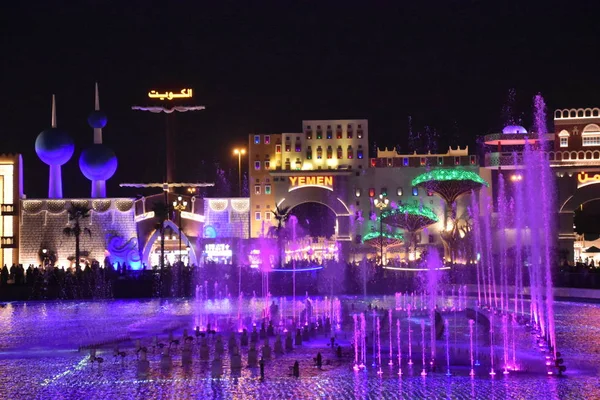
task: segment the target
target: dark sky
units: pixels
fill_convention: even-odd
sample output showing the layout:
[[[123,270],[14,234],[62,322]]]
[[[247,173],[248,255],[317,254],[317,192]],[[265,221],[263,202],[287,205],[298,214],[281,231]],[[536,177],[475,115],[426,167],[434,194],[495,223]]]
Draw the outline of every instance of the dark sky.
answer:
[[[33,146],[37,133],[50,126],[50,96],[56,92],[58,105],[58,124],[76,139],[76,155],[63,167],[65,196],[89,196],[89,183],[80,173],[76,162],[80,152],[93,138],[85,119],[93,106],[93,82],[100,83],[102,109],[107,112],[110,121],[104,132],[104,141],[116,151],[121,166],[109,185],[109,195],[136,194],[115,188],[119,182],[162,180],[164,151],[164,117],[129,110],[133,104],[147,103],[146,94],[150,89],[193,87],[196,104],[206,105],[206,111],[177,116],[179,165],[186,168],[180,179],[210,179],[215,161],[230,169],[236,166],[230,148],[247,142],[247,133],[299,132],[302,119],[333,118],[369,118],[371,140],[380,145],[406,144],[408,115],[412,115],[416,126],[431,125],[446,138],[457,129],[465,144],[473,144],[475,136],[502,128],[501,111],[509,88],[517,88],[517,110],[525,115],[524,125],[529,128],[531,97],[542,91],[550,110],[559,107],[600,106],[599,42],[596,2],[464,1],[408,1],[386,2],[316,2],[170,1],[168,8],[151,1],[56,1],[11,2],[0,10],[1,69],[0,152],[21,152],[25,162],[25,193],[30,197],[46,196],[48,168],[36,157]]]

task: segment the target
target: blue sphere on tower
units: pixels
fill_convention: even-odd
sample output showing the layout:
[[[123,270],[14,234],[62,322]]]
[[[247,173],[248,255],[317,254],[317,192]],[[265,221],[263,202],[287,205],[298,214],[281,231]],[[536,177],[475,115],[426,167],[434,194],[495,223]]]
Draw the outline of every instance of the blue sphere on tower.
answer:
[[[52,166],[59,166],[65,164],[72,156],[74,152],[74,143],[71,137],[65,132],[54,127],[42,131],[37,137],[35,143],[35,149],[38,156],[45,164]]]
[[[84,176],[91,181],[105,181],[111,178],[117,170],[117,158],[113,150],[102,144],[94,144],[82,152],[79,161],[79,166]]]

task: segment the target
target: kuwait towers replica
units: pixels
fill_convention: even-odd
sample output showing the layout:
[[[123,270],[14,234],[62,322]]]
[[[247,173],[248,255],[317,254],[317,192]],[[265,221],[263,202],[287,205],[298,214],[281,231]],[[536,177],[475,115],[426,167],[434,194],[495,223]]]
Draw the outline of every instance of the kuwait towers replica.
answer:
[[[106,198],[106,180],[110,179],[116,171],[117,167],[117,158],[114,152],[102,143],[102,128],[106,127],[107,119],[106,114],[100,111],[98,87],[96,82],[95,91],[95,110],[88,116],[88,123],[94,130],[94,145],[82,151],[79,161],[79,167],[85,177],[90,180],[92,184],[91,193],[91,198]]]
[[[74,150],[74,143],[71,137],[63,131],[57,128],[56,109],[55,95],[52,95],[52,107],[51,128],[45,130],[38,135],[35,142],[35,149],[38,156],[42,161],[50,167],[48,198],[53,199],[59,199],[63,197],[62,184],[62,166],[69,161],[73,154]]]

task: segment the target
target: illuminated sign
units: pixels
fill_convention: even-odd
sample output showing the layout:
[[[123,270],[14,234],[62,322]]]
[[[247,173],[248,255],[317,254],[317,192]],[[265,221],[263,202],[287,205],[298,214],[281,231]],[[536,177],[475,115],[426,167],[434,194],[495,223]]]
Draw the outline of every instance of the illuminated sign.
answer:
[[[155,214],[154,210],[149,212],[146,212],[146,213],[135,216],[134,221],[137,223],[152,218],[154,218]]]
[[[204,250],[208,258],[223,257],[232,257],[232,250],[230,249],[230,245],[226,244],[205,244]]]
[[[333,191],[333,176],[290,176],[289,179],[290,188],[289,191],[304,187],[318,187],[326,189]]]
[[[584,186],[591,184],[598,183],[600,183],[600,174],[596,174],[592,176],[585,172],[581,172],[577,174],[578,188]]]
[[[192,98],[193,94],[193,90],[189,88],[187,89],[183,89],[178,93],[168,92],[160,93],[154,90],[153,90],[148,93],[148,97],[153,99],[168,100],[178,99],[183,98]]]

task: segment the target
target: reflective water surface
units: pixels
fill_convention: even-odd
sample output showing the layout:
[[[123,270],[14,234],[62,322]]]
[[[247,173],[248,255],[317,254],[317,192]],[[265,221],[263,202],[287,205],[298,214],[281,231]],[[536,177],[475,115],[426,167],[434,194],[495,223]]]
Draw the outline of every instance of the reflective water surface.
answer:
[[[134,301],[96,302],[44,302],[10,303],[0,309],[0,373],[3,383],[0,387],[0,399],[66,398],[105,399],[150,398],[257,399],[262,398],[309,399],[320,398],[343,399],[447,399],[592,399],[600,396],[600,305],[594,304],[557,302],[555,309],[558,341],[562,355],[568,368],[566,377],[561,378],[522,372],[490,377],[486,370],[478,370],[475,378],[468,377],[468,369],[457,367],[450,378],[441,372],[431,373],[425,378],[420,376],[420,367],[404,368],[402,377],[398,377],[396,369],[384,365],[380,376],[373,367],[360,372],[352,371],[352,358],[350,348],[351,328],[338,332],[338,341],[347,349],[340,360],[327,345],[328,340],[313,340],[287,354],[276,356],[265,364],[265,380],[261,382],[259,369],[246,367],[236,374],[231,374],[227,349],[223,359],[223,378],[211,379],[210,363],[201,360],[195,351],[191,368],[181,368],[181,351],[173,350],[173,370],[165,372],[159,368],[159,351],[149,350],[150,372],[147,378],[141,380],[136,373],[135,339],[141,338],[148,347],[156,334],[165,341],[170,330],[180,334],[185,327],[193,334],[193,327],[201,322],[194,301]],[[97,354],[105,360],[101,365],[89,364],[89,351],[79,347],[101,343]],[[324,365],[322,370],[315,369],[313,359],[317,351],[323,352]],[[114,341],[127,353],[124,359],[113,357]],[[300,379],[291,377],[291,366],[297,359],[300,363]],[[215,310],[235,315],[236,309],[233,305],[230,310]],[[248,352],[242,351],[245,366]]]

